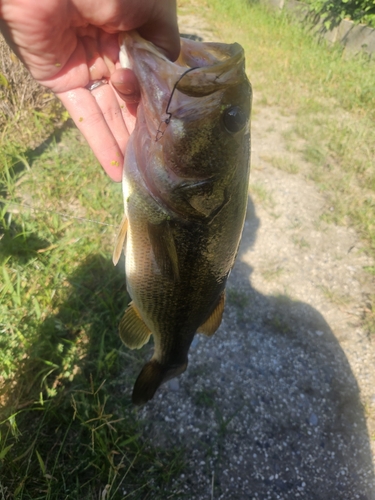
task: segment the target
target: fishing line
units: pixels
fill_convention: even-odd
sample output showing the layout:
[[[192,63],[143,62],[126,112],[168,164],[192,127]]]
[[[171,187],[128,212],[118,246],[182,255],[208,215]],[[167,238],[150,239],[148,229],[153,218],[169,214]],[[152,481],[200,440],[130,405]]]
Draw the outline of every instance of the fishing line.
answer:
[[[161,121],[159,124],[157,132],[155,142],[159,141],[163,136],[165,132],[166,128],[166,126],[163,131],[160,126],[164,123],[167,127],[172,117],[172,113],[169,111],[169,107],[175,91],[179,83],[184,76],[191,71],[196,70],[194,69],[199,69],[199,67],[192,67],[194,68],[190,68],[183,73],[175,83],[168,101],[166,109],[165,114],[169,115],[167,119]]]
[[[69,215],[52,210],[48,210],[34,207],[25,203],[18,203],[10,200],[2,199],[1,202],[5,205],[9,204],[10,205],[15,205],[21,207],[25,207],[32,210],[41,212],[54,214],[64,218],[77,220],[83,222],[88,222],[111,227],[117,227],[113,224],[106,223],[86,218]]]

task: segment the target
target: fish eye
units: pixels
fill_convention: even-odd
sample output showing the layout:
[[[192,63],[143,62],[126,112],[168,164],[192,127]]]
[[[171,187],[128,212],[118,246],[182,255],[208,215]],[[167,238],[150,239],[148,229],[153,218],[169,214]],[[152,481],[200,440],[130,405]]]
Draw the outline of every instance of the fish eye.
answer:
[[[243,128],[247,121],[247,117],[243,110],[238,106],[232,106],[227,108],[226,108],[223,114],[223,119],[225,127],[229,133],[237,133]]]

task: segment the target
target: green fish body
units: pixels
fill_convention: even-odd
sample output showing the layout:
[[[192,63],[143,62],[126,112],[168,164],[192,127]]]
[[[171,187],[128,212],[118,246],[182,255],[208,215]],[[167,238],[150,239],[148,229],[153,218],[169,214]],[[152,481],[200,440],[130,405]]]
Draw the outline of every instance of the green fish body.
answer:
[[[141,83],[141,102],[138,107],[136,127],[129,140],[125,159],[123,183],[125,214],[114,253],[114,261],[118,260],[121,249],[125,249],[127,287],[132,300],[120,323],[120,337],[129,348],[141,348],[153,333],[155,347],[152,359],[144,366],[135,383],[132,396],[134,404],[143,404],[152,398],[160,384],[186,370],[190,345],[197,332],[212,335],[220,325],[223,312],[226,280],[234,263],[243,227],[247,204],[249,175],[251,87],[245,73],[243,48],[237,44],[200,43],[181,38],[181,53],[177,62],[171,62],[151,43],[144,40],[135,32],[121,34],[121,52]]]

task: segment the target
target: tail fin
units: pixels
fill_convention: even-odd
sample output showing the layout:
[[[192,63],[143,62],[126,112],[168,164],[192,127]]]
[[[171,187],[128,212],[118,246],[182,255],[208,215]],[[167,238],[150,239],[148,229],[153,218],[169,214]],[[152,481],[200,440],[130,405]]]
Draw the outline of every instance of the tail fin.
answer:
[[[141,405],[146,403],[153,398],[156,391],[161,384],[185,371],[187,366],[187,362],[173,367],[162,365],[156,359],[152,359],[144,365],[134,385],[132,396],[132,402],[136,405]]]

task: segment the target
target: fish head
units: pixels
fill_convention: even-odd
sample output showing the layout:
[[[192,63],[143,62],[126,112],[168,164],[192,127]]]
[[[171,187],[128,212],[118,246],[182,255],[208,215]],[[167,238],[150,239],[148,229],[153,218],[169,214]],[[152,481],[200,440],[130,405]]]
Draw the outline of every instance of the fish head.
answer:
[[[150,42],[144,40],[135,32],[121,34],[121,45],[122,63],[134,71],[140,83],[141,93],[141,104],[138,111],[137,124],[142,143],[142,157],[139,163],[147,173],[143,176],[153,180],[148,184],[155,196],[164,199],[184,180],[195,182],[203,180],[231,176],[239,162],[243,163],[244,149],[249,148],[249,126],[252,91],[245,72],[244,52],[240,44],[203,43],[181,38],[181,53],[175,62],[168,60],[162,52]]]

